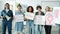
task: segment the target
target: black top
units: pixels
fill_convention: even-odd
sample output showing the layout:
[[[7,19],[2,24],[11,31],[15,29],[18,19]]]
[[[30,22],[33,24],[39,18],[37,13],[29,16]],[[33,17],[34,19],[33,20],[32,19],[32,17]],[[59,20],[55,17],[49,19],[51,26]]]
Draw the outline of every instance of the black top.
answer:
[[[40,15],[45,15],[44,12],[42,12],[42,10]],[[35,15],[39,15],[38,11],[37,13],[36,11]]]
[[[3,21],[8,19],[5,17],[6,15],[10,17],[12,17],[8,20],[11,21],[13,20],[13,14],[12,10],[9,10],[7,13],[6,10],[2,10],[1,15],[2,17],[3,15]]]

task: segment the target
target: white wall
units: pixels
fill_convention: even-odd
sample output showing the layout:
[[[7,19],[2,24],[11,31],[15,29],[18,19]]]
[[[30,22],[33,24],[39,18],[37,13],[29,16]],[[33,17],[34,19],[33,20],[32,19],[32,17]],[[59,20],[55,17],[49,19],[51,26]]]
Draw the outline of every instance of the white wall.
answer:
[[[60,0],[17,0],[19,1],[15,0],[18,2],[22,4],[26,4],[29,5],[27,6],[32,5],[34,8],[36,12],[36,7],[37,5],[41,5],[43,7],[43,11],[44,11],[46,6],[49,6],[53,8],[54,7],[59,7],[60,5]]]
[[[53,7],[53,6],[57,7],[55,6],[60,6],[60,1],[59,3],[60,0],[0,0],[0,12],[3,8],[5,7],[3,7],[6,2],[13,4],[15,7],[14,3],[16,2],[21,4],[25,4],[29,6],[30,5],[32,5],[34,8],[36,12],[36,9],[35,9],[37,5],[41,5],[43,8],[44,9],[46,5],[49,6]]]

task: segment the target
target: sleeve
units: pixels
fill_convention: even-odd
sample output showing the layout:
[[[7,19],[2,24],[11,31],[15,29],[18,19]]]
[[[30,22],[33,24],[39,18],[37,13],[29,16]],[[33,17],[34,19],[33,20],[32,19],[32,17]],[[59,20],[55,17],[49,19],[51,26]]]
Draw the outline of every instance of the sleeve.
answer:
[[[25,16],[24,12],[23,15]]]
[[[11,11],[11,15],[13,18],[13,11]]]
[[[43,11],[42,14],[43,15],[45,15]]]
[[[37,15],[39,13],[37,12],[34,14]]]
[[[13,11],[11,9],[11,20],[15,19],[13,17]]]
[[[1,13],[1,16],[3,16],[3,10]]]

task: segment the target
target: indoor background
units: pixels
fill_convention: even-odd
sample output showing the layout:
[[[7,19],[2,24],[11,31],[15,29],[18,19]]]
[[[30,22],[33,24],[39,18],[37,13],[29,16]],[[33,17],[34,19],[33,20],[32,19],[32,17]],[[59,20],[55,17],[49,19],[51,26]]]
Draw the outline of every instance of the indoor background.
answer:
[[[4,9],[4,5],[5,3],[9,3],[10,5],[10,9],[13,10],[13,14],[15,10],[18,8],[16,6],[17,6],[17,4],[19,4],[20,3],[21,4],[24,11],[26,11],[26,8],[27,6],[30,6],[30,5],[33,6],[35,11],[34,12],[36,12],[36,7],[37,5],[41,5],[43,9],[42,10],[43,12],[45,12],[45,8],[46,6],[50,6],[52,11],[54,7],[60,7],[60,0],[0,0],[0,15],[1,15],[1,12]],[[59,27],[55,26],[52,27],[52,34],[58,34],[59,31]],[[2,22],[1,22],[2,19],[0,18],[0,34],[2,33],[2,28],[1,28],[2,26],[1,26],[2,24],[1,24]],[[13,24],[13,27],[12,28],[13,30],[12,30],[13,34],[15,33],[15,31],[14,28],[15,26],[14,26],[15,22],[13,21],[12,25]],[[24,22],[24,25],[25,27],[24,27],[24,31],[23,30],[24,34],[26,34],[25,30],[26,30],[26,22]],[[45,34],[44,27],[43,27],[43,32],[42,33]],[[44,33],[43,32],[44,32]]]

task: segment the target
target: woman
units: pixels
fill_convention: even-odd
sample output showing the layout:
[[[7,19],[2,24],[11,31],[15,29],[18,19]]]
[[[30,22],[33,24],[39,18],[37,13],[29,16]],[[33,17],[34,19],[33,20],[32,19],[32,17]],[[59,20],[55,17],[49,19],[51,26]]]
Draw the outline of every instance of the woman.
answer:
[[[45,29],[46,34],[51,34],[51,30],[52,26],[47,24],[46,22]],[[47,6],[45,10],[46,10],[46,13],[45,16],[48,12],[49,14],[52,13],[49,6]]]
[[[22,33],[23,29],[23,25],[24,21],[19,21],[18,23],[18,20],[15,24],[15,28],[17,32],[17,34],[18,34]],[[23,16],[24,19],[24,14],[22,10],[21,11],[22,7],[19,3],[17,7],[18,10],[15,11],[15,15],[21,15]],[[18,17],[19,16],[17,16],[17,17]]]
[[[12,26],[13,14],[12,10],[10,10],[10,6],[9,3],[6,3],[4,9],[3,11],[2,9],[1,15],[3,19],[2,22],[2,34],[6,34],[6,30],[8,26],[8,34],[12,34]]]
[[[38,12],[35,13],[35,20],[37,15],[41,15],[44,16],[44,13],[42,11],[42,7],[41,6],[37,6],[36,8]],[[35,28],[38,28],[36,30],[36,34],[42,34],[42,27],[43,25],[38,24],[37,26],[35,22]]]
[[[34,34],[34,25],[33,20],[32,20],[25,18],[27,19],[26,24],[27,22],[27,34]],[[34,10],[32,6],[28,6],[27,8],[27,12],[32,13],[33,13]],[[31,29],[32,29],[32,30],[31,31]]]

